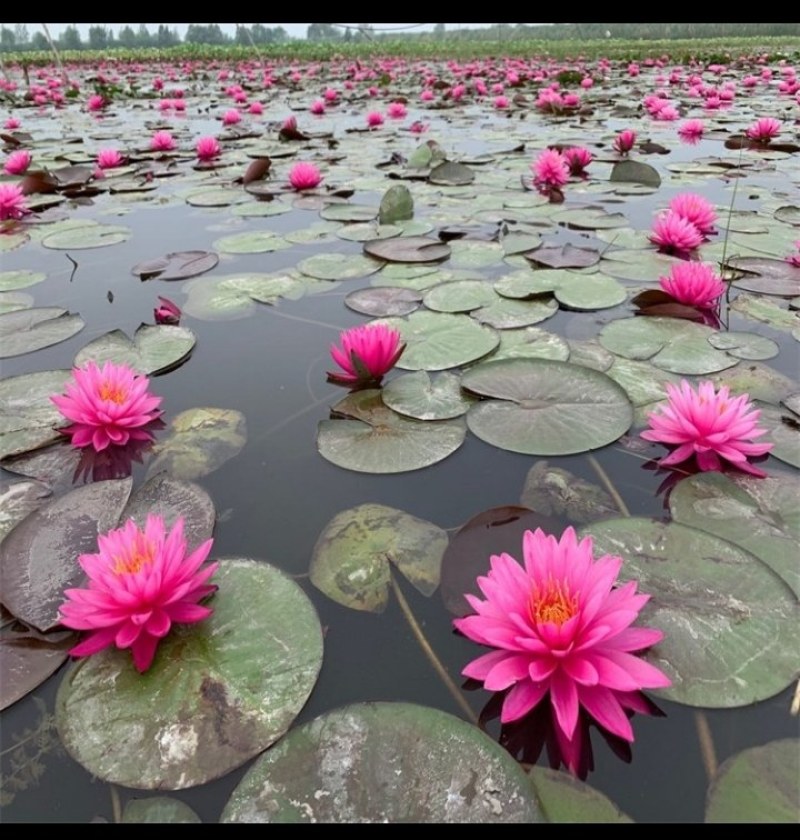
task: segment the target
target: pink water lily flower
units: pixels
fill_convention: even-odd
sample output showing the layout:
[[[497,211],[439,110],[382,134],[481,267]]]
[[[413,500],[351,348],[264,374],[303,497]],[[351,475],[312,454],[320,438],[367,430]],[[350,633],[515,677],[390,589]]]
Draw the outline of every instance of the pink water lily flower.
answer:
[[[295,190],[301,190],[314,189],[322,182],[323,178],[319,170],[313,163],[307,162],[297,162],[292,167],[289,172],[288,178],[291,185]]]
[[[764,144],[768,143],[780,133],[782,125],[778,119],[763,117],[755,121],[746,131],[747,137],[752,140]]]
[[[161,130],[154,133],[150,141],[150,149],[153,151],[170,151],[177,148],[177,144],[170,132],[165,130]]]
[[[584,147],[570,147],[563,150],[562,154],[568,165],[571,174],[576,175],[582,174],[587,166],[591,163],[593,157],[590,151]]]
[[[705,130],[705,125],[701,119],[690,119],[683,122],[678,129],[678,135],[684,142],[691,143],[697,143],[702,137]]]
[[[203,136],[198,139],[196,145],[196,151],[198,159],[205,162],[211,161],[220,156],[221,152],[221,146],[215,137],[211,136]]]
[[[321,100],[315,100],[311,105],[309,110],[313,114],[317,115],[321,115],[325,113],[325,103]]]
[[[4,164],[4,172],[9,175],[23,175],[29,166],[32,160],[32,154],[27,150],[18,150],[10,153]]]
[[[636,141],[636,132],[631,129],[625,129],[618,134],[615,139],[613,144],[616,151],[620,154],[627,154],[633,148]]]
[[[182,313],[181,309],[172,300],[158,295],[159,304],[154,310],[154,319],[156,324],[163,325],[175,325],[179,324]]]
[[[21,122],[18,118],[12,117],[8,117],[4,122],[4,128],[8,130],[13,130],[17,129],[21,126]]]
[[[663,640],[661,630],[633,625],[650,596],[637,592],[637,581],[616,585],[624,560],[611,554],[594,558],[592,537],[579,540],[571,526],[558,538],[539,529],[523,534],[523,565],[507,553],[491,556],[489,573],[476,580],[485,600],[468,593],[465,597],[475,614],[454,620],[455,627],[469,639],[492,649],[466,665],[461,674],[483,682],[485,690],[507,692],[502,704],[501,723],[519,720],[544,701],[552,706],[554,720],[568,743],[575,737],[581,708],[607,731],[631,743],[635,737],[622,701],[635,691],[671,686],[666,674],[636,654]]]
[[[331,345],[330,352],[335,363],[341,368],[342,372],[328,372],[327,377],[329,382],[354,387],[373,386],[379,384],[384,375],[397,363],[405,348],[399,332],[382,324],[367,324],[348,329],[340,334],[340,346]]]
[[[66,589],[64,603],[60,609],[60,620],[65,627],[90,633],[84,640],[70,650],[70,654],[77,657],[93,655],[113,645],[120,649],[130,649],[135,667],[141,674],[151,668],[159,642],[169,633],[173,624],[192,624],[208,618],[214,610],[199,603],[217,590],[217,586],[207,583],[218,567],[218,562],[204,565],[213,544],[213,539],[207,540],[188,554],[183,518],[179,518],[168,533],[162,516],[149,513],[143,530],[131,519],[123,526],[98,537],[98,552],[80,555],[78,562],[88,576],[88,587]]]
[[[648,238],[663,252],[683,256],[703,243],[703,235],[691,221],[673,211],[667,211],[657,217]]]
[[[712,204],[701,195],[693,193],[682,193],[673,197],[669,203],[669,210],[689,221],[704,235],[715,232],[716,212]]]
[[[241,121],[242,117],[239,111],[235,109],[229,109],[223,114],[222,121],[224,125],[232,125],[237,123]]]
[[[72,446],[79,447],[91,446],[97,451],[101,451],[112,445],[126,445],[129,440],[147,437],[142,428],[161,415],[160,405],[162,398],[149,393],[149,379],[127,365],[105,362],[102,368],[91,360],[85,366],[73,369],[71,379],[66,384],[66,394],[51,396],[51,401],[71,424],[59,431],[71,438]]]
[[[500,110],[508,108],[510,103],[509,99],[505,95],[500,95],[494,98],[493,103],[495,108]]]
[[[366,117],[367,125],[370,127],[378,127],[384,124],[384,118],[381,112],[373,111],[368,113]]]
[[[0,183],[0,221],[11,220],[18,220],[22,218],[31,211],[27,210],[26,199],[20,187],[14,183]]]
[[[660,459],[659,466],[675,466],[694,458],[700,471],[719,471],[725,463],[757,477],[765,477],[766,473],[749,463],[748,458],[765,454],[773,448],[774,443],[753,443],[752,439],[766,434],[768,429],[758,428],[757,423],[761,412],[750,402],[748,393],[732,398],[727,386],[722,385],[717,392],[712,381],[701,382],[696,391],[685,379],[678,385],[666,383],[668,398],[667,404],[650,413],[648,418],[649,428],[640,434],[645,440],[662,443],[673,448],[670,454]]]
[[[546,149],[540,153],[531,166],[534,176],[534,182],[541,191],[548,191],[553,188],[557,189],[567,183],[570,172],[568,162],[560,152],[550,149]]]
[[[124,165],[124,158],[116,149],[110,148],[99,150],[97,157],[97,165],[101,170],[115,168]]]
[[[406,116],[407,112],[406,106],[401,102],[393,102],[388,105],[387,113],[390,118],[396,119],[400,119]]]
[[[663,291],[679,302],[691,306],[703,308],[713,308],[725,292],[726,288],[725,284],[715,272],[712,266],[706,263],[688,261],[672,264],[669,277],[663,276],[659,278],[659,283]]]

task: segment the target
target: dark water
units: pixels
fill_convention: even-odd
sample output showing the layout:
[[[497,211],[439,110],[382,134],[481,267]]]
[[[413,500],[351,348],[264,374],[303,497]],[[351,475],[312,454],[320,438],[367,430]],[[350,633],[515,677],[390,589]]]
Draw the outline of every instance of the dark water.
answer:
[[[340,329],[366,320],[343,305],[342,296],[370,281],[347,281],[324,295],[263,307],[244,320],[207,322],[185,317],[181,323],[196,332],[199,341],[189,361],[173,372],[153,379],[153,391],[163,396],[167,421],[184,409],[207,405],[240,410],[247,417],[248,443],[239,455],[200,481],[214,500],[219,516],[212,555],[263,558],[296,577],[315,605],[325,632],[325,658],[318,683],[296,724],[348,703],[375,700],[411,701],[463,716],[420,649],[394,598],[383,615],[356,612],[335,604],[311,586],[305,576],[318,534],[336,513],[364,502],[384,503],[453,530],[484,509],[518,503],[526,475],[537,459],[495,449],[471,435],[457,452],[432,468],[399,475],[373,476],[343,470],[325,461],[316,451],[316,425],[345,392],[325,383],[329,345]],[[3,269],[30,268],[47,272],[48,280],[30,289],[38,305],[63,306],[81,314],[87,325],[81,333],[62,344],[2,362],[3,377],[69,366],[75,353],[92,339],[116,327],[132,335],[139,323],[150,320],[159,293],[182,303],[181,283],[141,282],[129,272],[137,261],[175,250],[206,248],[220,233],[207,231],[229,211],[178,207],[150,208],[133,204],[127,216],[102,220],[131,226],[135,234],[128,242],[109,248],[71,253],[80,265],[75,273],[63,251],[48,251],[32,243],[2,256]],[[744,749],[798,734],[797,719],[789,716],[792,688],[751,708],[701,712],[663,700],[664,718],[636,716],[632,763],[623,763],[594,735],[595,770],[587,780],[635,819],[643,821],[702,821],[707,783],[698,737],[698,715],[706,716],[718,762]],[[63,751],[52,728],[29,740],[31,752],[27,784],[2,811],[4,822],[87,822],[96,818],[113,819],[110,786],[93,778]],[[613,444],[594,454],[635,516],[667,517],[658,488],[663,476],[644,468],[645,461]],[[435,651],[457,683],[463,666],[478,654],[477,646],[455,634],[438,592],[428,600],[399,580],[412,609]],[[7,792],[10,750],[41,721],[40,701],[49,715],[63,670],[2,714],[3,773]],[[360,252],[361,244],[337,241],[270,254],[227,257],[210,276],[251,271],[266,272],[289,266],[317,251]],[[193,807],[204,821],[214,821],[249,765],[205,786],[171,794]],[[590,337],[627,310],[625,306],[593,313],[560,313],[541,326],[571,338]],[[796,375],[796,345],[783,334],[732,317],[730,328],[756,330],[781,342],[783,353],[768,363],[790,375]],[[296,211],[266,220],[242,220],[241,229],[291,230],[319,220],[314,211]],[[651,209],[665,205],[671,192],[663,189],[653,196],[620,205],[638,227],[648,227]],[[548,460],[593,483],[599,480],[588,459],[582,455]],[[72,216],[92,216],[111,202],[102,196],[93,207],[70,210]],[[465,694],[477,714],[490,695],[481,689]],[[581,235],[563,231],[547,240],[585,242]],[[702,184],[704,194],[721,199],[721,184]],[[122,802],[149,793],[118,789]],[[790,469],[773,458],[766,466],[771,473]],[[355,195],[353,201],[375,201],[375,195]],[[144,469],[136,467],[135,482],[140,484]]]

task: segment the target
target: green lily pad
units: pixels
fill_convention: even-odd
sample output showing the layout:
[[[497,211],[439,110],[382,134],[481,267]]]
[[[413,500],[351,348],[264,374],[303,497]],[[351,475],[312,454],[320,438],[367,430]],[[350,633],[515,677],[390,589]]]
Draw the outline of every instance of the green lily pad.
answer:
[[[151,375],[174,369],[187,359],[193,349],[197,339],[192,331],[184,327],[169,325],[150,325],[142,324],[136,331],[132,342],[122,330],[114,330],[99,337],[81,349],[76,355],[74,365],[79,367],[91,360],[101,366],[106,362],[110,361],[116,364],[124,364],[143,374]]]
[[[773,215],[779,221],[796,226],[800,226],[800,207],[793,205],[785,205],[778,208]]]
[[[413,370],[441,370],[457,367],[479,359],[491,352],[499,343],[498,333],[489,327],[482,326],[466,315],[417,311],[405,318],[386,318],[379,322],[399,331],[406,348],[397,365],[400,369]]]
[[[720,766],[707,793],[705,823],[772,823],[797,824],[800,819],[800,789],[797,784],[800,777],[800,751],[797,739],[790,738],[770,742],[764,745],[744,750],[728,759]]]
[[[39,633],[17,622],[3,625],[0,631],[0,711],[9,707],[38,687],[56,671],[68,657],[68,651],[76,642],[77,634],[71,632]]]
[[[341,204],[333,204],[329,205],[320,211],[320,216],[324,219],[332,221],[347,222],[368,222],[378,217],[379,211],[379,207],[357,204],[352,204],[345,203]]]
[[[717,389],[721,385],[728,385],[732,394],[740,394],[747,393],[751,399],[777,404],[796,389],[797,385],[795,381],[772,368],[758,362],[751,362],[746,365],[740,365],[715,374],[710,378]]]
[[[5,233],[0,236],[0,253],[1,253],[13,250],[19,247],[29,241],[29,235],[25,232],[18,233]]]
[[[487,362],[468,371],[462,376],[462,387],[480,396],[493,398],[473,404],[467,415],[467,424],[476,437],[500,448],[532,455],[561,455],[592,450],[617,440],[628,430],[633,419],[632,407],[623,389],[603,373],[564,362],[541,359],[512,359]]]
[[[508,256],[519,254],[534,250],[542,245],[541,235],[535,232],[521,231],[513,231],[504,236],[500,241],[505,255]]]
[[[290,248],[291,244],[282,237],[271,231],[249,231],[220,238],[213,243],[213,247],[222,253],[241,254],[268,253]]]
[[[686,320],[660,317],[631,317],[610,322],[599,333],[599,342],[608,350],[625,358],[639,360],[648,360],[657,367],[674,373],[703,375],[716,372],[736,365],[738,360],[724,352],[713,348],[707,339],[715,332],[712,328]]]
[[[365,277],[375,273],[382,267],[383,263],[379,261],[360,254],[326,253],[328,254],[319,254],[309,257],[297,264],[297,268],[304,274],[320,280],[344,280]]]
[[[607,274],[619,279],[641,282],[655,282],[662,276],[669,276],[672,265],[678,262],[676,258],[650,250],[617,250],[609,251],[603,255],[602,264],[602,270]]]
[[[58,611],[66,588],[80,585],[85,576],[77,561],[79,554],[97,552],[97,536],[115,527],[131,490],[131,478],[99,482],[80,487],[41,506],[15,527],[0,544],[0,572],[3,582],[3,604],[18,618],[42,632],[50,631],[59,625]]]
[[[465,269],[480,269],[500,265],[506,255],[504,248],[500,243],[488,241],[464,239],[455,239],[450,244],[451,252],[450,267]]]
[[[428,176],[429,182],[433,184],[452,186],[459,186],[471,184],[475,179],[475,172],[464,164],[452,161],[445,161],[432,168]]]
[[[218,187],[210,189],[203,189],[194,191],[185,197],[186,203],[192,206],[199,207],[223,207],[244,202],[249,200],[249,196],[239,189]]]
[[[666,383],[680,384],[681,377],[658,368],[646,361],[638,361],[617,357],[610,368],[606,370],[607,375],[620,385],[625,391],[632,404],[637,407],[646,405],[666,399],[667,395],[665,387]]]
[[[61,342],[70,338],[86,326],[80,315],[68,313],[65,309],[54,307],[44,307],[8,312],[0,315],[0,358],[12,357],[35,351]]]
[[[202,274],[215,268],[219,261],[219,256],[213,252],[200,250],[167,253],[164,257],[140,262],[132,269],[132,273],[144,280],[156,278],[167,281],[188,279]]]
[[[557,212],[551,217],[553,221],[559,224],[565,224],[572,228],[590,230],[621,228],[628,226],[628,218],[622,213],[610,213],[601,207],[587,207],[585,208],[570,208]]]
[[[448,543],[447,533],[436,525],[399,510],[379,504],[364,504],[337,514],[324,528],[313,549],[310,570],[310,580],[317,588],[334,601],[349,608],[381,613],[387,606],[391,579],[390,562],[423,594],[430,597],[438,586],[442,555]]]
[[[651,166],[634,160],[623,160],[615,163],[609,178],[610,182],[633,182],[656,188],[661,185],[661,178],[657,170]]]
[[[672,491],[669,498],[670,510],[675,521],[715,534],[749,551],[773,569],[800,597],[800,569],[796,559],[800,553],[800,512],[796,503],[800,495],[800,480],[796,475],[782,474],[760,478],[745,476],[730,477],[717,473],[703,473],[682,479]]]
[[[147,475],[152,476],[163,470],[176,479],[192,480],[209,474],[237,455],[245,445],[247,436],[245,417],[241,412],[232,409],[212,408],[192,408],[177,414],[170,424],[168,434],[157,441],[153,450],[154,456],[150,464]]]
[[[399,414],[420,420],[439,420],[450,419],[464,415],[473,401],[462,392],[460,377],[445,371],[441,373],[433,380],[426,371],[419,371],[394,378],[383,387],[382,396],[384,404]]]
[[[8,291],[26,288],[39,283],[46,279],[47,275],[41,272],[35,272],[27,270],[16,270],[12,271],[4,271],[0,272],[0,291]]]
[[[503,329],[500,334],[501,338],[498,348],[488,359],[492,361],[501,359],[522,358],[540,358],[566,361],[570,356],[570,349],[567,341],[555,334],[533,326],[517,329]]]
[[[342,225],[336,231],[336,236],[344,240],[363,242],[379,239],[386,239],[396,237],[403,234],[403,230],[399,225],[393,224],[380,224],[374,222],[368,222]]]
[[[331,411],[337,419],[322,420],[319,424],[317,442],[319,452],[327,460],[343,468],[365,473],[386,474],[411,471],[435,464],[450,455],[460,447],[464,440],[466,432],[463,422],[457,419],[434,422],[414,420],[400,415],[383,405],[380,389],[369,389],[352,393],[335,405]]]
[[[388,286],[384,287],[377,286],[352,292],[345,297],[345,305],[355,311],[375,317],[396,316],[401,316],[409,314],[419,308],[422,298],[421,293],[408,289]]]
[[[66,382],[71,378],[71,370],[54,370],[21,375],[0,380],[0,459],[46,445],[60,437],[57,427],[68,422],[50,400],[51,396],[63,392]]]
[[[560,246],[543,247],[533,252],[529,252],[524,255],[530,262],[550,268],[584,268],[597,264],[600,260],[600,252],[595,249],[578,247],[568,244]]]
[[[737,288],[768,295],[793,296],[800,294],[800,268],[792,265],[787,260],[753,257],[734,257],[726,260],[726,267],[747,272],[745,275],[734,280],[733,285]]]
[[[410,703],[359,703],[326,714],[294,730],[256,762],[233,793],[222,814],[222,822],[423,823],[542,822],[542,817],[527,776],[513,757],[475,726],[439,710]]]
[[[550,299],[542,300],[515,300],[495,296],[495,301],[470,313],[475,320],[499,330],[517,329],[539,323],[556,314],[558,307],[554,300]]]
[[[570,340],[568,344],[570,349],[569,362],[603,372],[607,371],[612,365],[616,357],[604,348],[596,340]]]
[[[426,307],[434,311],[451,313],[466,312],[479,308],[495,301],[497,297],[491,284],[481,280],[458,280],[438,284],[427,292],[423,299]]]
[[[0,314],[33,308],[35,302],[33,296],[20,292],[10,291],[8,292],[0,292]]]
[[[379,210],[379,220],[381,225],[391,225],[398,221],[412,219],[414,214],[414,207],[413,198],[408,188],[404,185],[393,185],[383,194]]]
[[[797,678],[800,661],[800,626],[797,599],[788,585],[760,560],[734,544],[705,532],[676,523],[665,523],[642,518],[626,518],[590,524],[580,534],[594,536],[594,553],[623,556],[624,562],[619,581],[639,580],[641,591],[653,595],[640,616],[642,625],[661,629],[666,637],[645,655],[672,679],[672,687],[656,691],[661,696],[686,705],[714,708],[737,708],[774,696]]]
[[[545,460],[539,460],[528,472],[520,498],[520,504],[545,515],[564,517],[571,522],[581,524],[611,517],[618,514],[619,510],[613,500],[605,490],[561,468],[552,466]]]
[[[743,316],[769,325],[777,329],[791,331],[797,331],[800,326],[800,315],[796,312],[788,310],[770,300],[759,295],[753,295],[741,292],[731,304],[731,309]]]
[[[80,226],[54,232],[44,237],[41,243],[45,248],[63,250],[70,250],[93,249],[118,244],[127,240],[132,236],[132,230],[126,226],[108,225],[87,221]]]
[[[364,243],[363,247],[365,253],[377,259],[389,262],[417,263],[438,262],[448,258],[452,252],[449,245],[436,239],[423,236],[403,236],[386,239],[371,240]]]
[[[291,206],[276,200],[271,201],[258,201],[239,204],[234,207],[231,212],[234,216],[245,217],[266,217],[284,214],[291,211]]]
[[[559,287],[572,281],[573,272],[563,269],[540,269],[534,271],[526,270],[518,271],[500,278],[494,284],[495,291],[504,297],[515,299],[527,299],[537,297],[553,292]],[[578,277],[585,278],[585,274]]]
[[[0,482],[0,543],[12,529],[29,514],[40,507],[51,492],[47,485],[39,481],[31,479]]]
[[[544,814],[550,823],[632,823],[632,819],[618,808],[615,804],[602,793],[568,773],[534,765],[529,772],[532,783],[535,789]]]
[[[779,355],[779,345],[771,339],[754,333],[731,331],[720,331],[712,334],[708,339],[709,343],[714,347],[725,351],[730,355],[736,358],[751,360],[764,360]]]
[[[142,675],[135,670],[129,651],[112,647],[78,662],[65,674],[56,698],[56,720],[61,740],[73,758],[101,780],[139,789],[184,789],[221,777],[267,748],[285,733],[309,697],[322,664],[322,632],[314,607],[298,585],[278,569],[262,561],[238,558],[223,559],[212,581],[220,588],[209,604],[215,612],[201,623],[174,625],[169,635],[161,641],[151,668]]]
[[[599,272],[588,275],[584,275],[574,272],[564,272],[563,282],[554,290],[555,297],[561,305],[569,309],[581,311],[588,311],[614,307],[624,302],[627,298],[627,290],[615,279]]]
[[[169,797],[153,797],[145,799],[133,799],[128,801],[123,812],[121,822],[125,824],[159,823],[164,824],[182,824],[201,823],[200,817],[187,805],[179,800]]]
[[[755,401],[755,406],[761,410],[759,426],[768,430],[767,434],[759,438],[757,442],[773,442],[774,446],[769,455],[800,469],[800,424],[792,417],[790,413],[775,406]]]

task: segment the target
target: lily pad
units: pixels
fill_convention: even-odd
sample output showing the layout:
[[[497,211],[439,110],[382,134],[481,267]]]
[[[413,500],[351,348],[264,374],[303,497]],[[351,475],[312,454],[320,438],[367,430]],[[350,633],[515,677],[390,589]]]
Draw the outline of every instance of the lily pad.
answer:
[[[749,705],[776,695],[797,678],[800,667],[800,628],[797,599],[788,585],[760,560],[732,543],[702,531],[676,523],[664,523],[642,518],[626,518],[590,524],[580,534],[593,536],[595,554],[612,554],[624,557],[619,582],[638,580],[641,591],[652,595],[640,616],[642,625],[662,629],[666,637],[645,655],[672,679],[672,687],[656,692],[661,696],[686,705],[714,708],[733,708]]]
[[[746,317],[769,325],[777,329],[795,332],[800,328],[800,315],[796,312],[787,310],[770,300],[757,295],[741,293],[736,298],[731,305],[731,309]]]
[[[231,409],[202,407],[189,409],[176,415],[169,426],[169,434],[158,441],[153,449],[154,457],[150,463],[147,476],[153,476],[163,470],[176,479],[193,480],[213,472],[240,452],[246,442],[247,435],[245,417],[241,412]]]
[[[657,170],[651,166],[634,160],[623,160],[615,163],[609,178],[610,182],[633,182],[656,188],[661,185],[661,178]]]
[[[110,648],[77,663],[65,675],[56,698],[56,720],[61,740],[73,758],[101,780],[133,788],[178,790],[206,783],[245,763],[283,735],[305,703],[318,677],[323,651],[321,626],[312,604],[297,584],[273,566],[253,559],[223,558],[213,580],[220,588],[209,604],[215,612],[202,623],[175,625],[159,646],[152,667],[142,675],[135,670],[129,651]]]
[[[147,375],[162,373],[175,368],[187,359],[193,349],[197,339],[192,331],[184,327],[169,325],[150,325],[142,324],[136,331],[132,342],[122,330],[114,330],[92,341],[77,353],[74,362],[74,366],[82,366],[91,360],[102,366],[106,361],[128,365],[138,372]]]
[[[0,292],[0,314],[33,308],[35,302],[33,296],[22,292],[10,291],[8,292]]]
[[[776,220],[796,226],[800,226],[800,207],[792,205],[785,205],[777,209],[774,214]]]
[[[455,239],[450,245],[452,253],[449,265],[454,268],[476,270],[501,265],[507,253],[499,242],[468,239]]]
[[[703,473],[684,478],[672,491],[668,500],[673,520],[719,536],[754,554],[776,572],[800,597],[800,566],[797,559],[800,554],[800,512],[796,503],[800,495],[800,478],[792,474],[782,474],[760,478],[745,476],[730,477],[717,473]]]
[[[597,264],[600,260],[600,252],[595,249],[578,247],[568,244],[561,246],[553,246],[543,247],[532,252],[528,252],[523,255],[531,262],[550,268],[583,268]]]
[[[310,580],[317,588],[334,601],[349,608],[381,613],[387,606],[391,579],[390,562],[423,594],[430,597],[438,586],[442,555],[448,543],[447,533],[436,525],[399,510],[379,504],[364,504],[337,514],[324,528],[313,549],[310,570]]]
[[[369,389],[352,393],[335,405],[331,411],[337,419],[321,420],[318,430],[317,443],[320,454],[329,461],[343,468],[366,473],[387,474],[411,471],[435,464],[456,451],[464,441],[466,430],[461,420],[446,420],[435,422],[414,420],[397,414],[383,404],[380,389]]]
[[[404,185],[393,185],[383,194],[379,210],[379,220],[381,225],[391,225],[398,221],[412,219],[414,214],[414,207],[413,198],[408,188]]]
[[[386,239],[396,237],[403,234],[403,228],[396,224],[379,224],[375,222],[365,222],[339,226],[336,231],[336,236],[347,241],[353,241],[364,242],[379,239]]]
[[[358,312],[376,317],[407,315],[419,308],[422,298],[421,294],[413,290],[389,286],[383,287],[377,286],[352,292],[345,297],[345,305]]]
[[[12,357],[35,351],[61,342],[70,338],[86,326],[80,315],[68,313],[65,309],[53,307],[26,309],[0,314],[0,358]]]
[[[617,357],[610,368],[606,371],[607,375],[620,385],[625,391],[632,404],[637,407],[647,405],[667,398],[666,387],[666,383],[679,384],[681,380],[679,376],[660,369],[648,362]]]
[[[422,236],[404,236],[387,239],[370,240],[364,243],[364,252],[377,259],[389,262],[418,263],[438,262],[448,258],[452,252],[449,245],[436,239]]]
[[[731,331],[719,331],[709,336],[708,341],[714,347],[725,351],[730,355],[736,358],[751,360],[764,360],[779,355],[779,346],[773,340],[755,333]]]
[[[731,757],[720,766],[707,793],[705,823],[772,823],[795,824],[800,820],[800,789],[797,784],[800,777],[800,752],[797,739],[788,738],[745,750]]]
[[[419,420],[439,420],[450,419],[464,415],[473,401],[462,392],[460,377],[445,371],[441,373],[433,380],[426,371],[419,371],[394,378],[382,388],[382,398],[385,405],[400,414]]]
[[[502,329],[500,344],[496,351],[488,359],[492,361],[501,359],[520,358],[541,358],[565,361],[570,358],[570,350],[569,345],[564,339],[557,335],[540,328],[532,326],[519,329]]]
[[[248,200],[248,195],[240,190],[231,188],[215,187],[217,188],[196,190],[186,196],[185,200],[189,205],[199,207],[222,207],[244,202]]]
[[[790,413],[777,407],[759,402],[755,402],[756,407],[762,411],[759,420],[759,426],[767,429],[768,433],[758,439],[758,442],[773,442],[774,446],[769,455],[800,469],[800,423],[792,417]]]
[[[608,251],[603,255],[602,270],[606,273],[616,278],[640,282],[653,282],[662,276],[669,276],[672,265],[678,262],[676,258],[650,250],[621,250]]]
[[[125,241],[131,237],[132,233],[131,229],[124,226],[100,224],[100,223],[88,221],[80,226],[54,232],[44,237],[41,243],[45,248],[63,250],[70,250],[93,249],[118,244]]]
[[[632,819],[618,808],[614,803],[603,794],[591,786],[568,773],[534,765],[529,772],[532,783],[535,789],[544,814],[550,823],[632,823]]]
[[[481,326],[468,316],[461,314],[452,314],[417,311],[405,318],[390,318],[379,321],[387,326],[399,330],[402,341],[406,343],[406,348],[397,365],[400,369],[413,370],[442,370],[456,367],[479,359],[491,352],[499,343],[498,333],[489,327]]]
[[[540,234],[535,232],[521,231],[511,231],[500,240],[505,255],[508,256],[519,254],[534,250],[542,245],[542,240]]]
[[[726,260],[726,267],[746,272],[745,276],[737,278],[733,283],[736,288],[766,294],[784,296],[795,296],[800,294],[800,268],[792,265],[785,260],[755,257],[733,257]]]
[[[260,230],[262,231],[252,231],[235,234],[220,238],[213,243],[213,247],[223,253],[236,254],[245,254],[268,253],[290,248],[291,244],[282,237],[271,231]]]
[[[476,437],[500,448],[531,455],[561,455],[592,450],[617,440],[627,431],[633,420],[632,407],[623,389],[603,373],[565,362],[542,359],[512,359],[487,362],[468,371],[462,376],[462,387],[488,399],[474,404],[467,413],[467,424]]]
[[[379,211],[379,207],[357,204],[342,203],[344,204],[333,204],[329,205],[320,211],[320,216],[324,219],[332,221],[349,222],[368,222],[378,217]]]
[[[574,523],[581,524],[618,515],[619,510],[607,492],[598,486],[579,477],[564,469],[552,466],[545,460],[539,460],[528,472],[520,498],[520,504],[545,515],[561,516]]]
[[[514,300],[496,296],[493,302],[470,313],[475,320],[499,330],[517,329],[539,323],[555,315],[558,310],[557,303],[553,299],[537,300]]]
[[[47,275],[41,272],[35,272],[27,270],[16,270],[12,271],[4,271],[0,272],[0,291],[8,291],[26,288],[39,283],[46,279]]]
[[[627,291],[617,280],[599,272],[589,275],[582,275],[575,272],[564,272],[564,277],[561,283],[554,291],[555,297],[561,305],[569,309],[581,311],[588,311],[614,307],[624,302],[627,298]]]
[[[181,280],[200,275],[213,269],[219,262],[219,255],[211,251],[196,250],[188,251],[172,252],[161,258],[140,262],[132,269],[132,273],[145,281],[156,277],[161,280]]]
[[[61,393],[71,376],[71,370],[56,370],[21,375],[0,380],[0,458],[28,451],[54,441],[60,437],[57,427],[68,422],[50,400],[50,396]]]
[[[494,302],[498,298],[491,284],[482,280],[457,280],[438,284],[427,292],[424,297],[425,306],[434,311],[451,313],[468,312]]]
[[[127,824],[159,823],[164,824],[184,824],[201,823],[201,819],[189,806],[179,800],[169,797],[153,797],[145,799],[133,799],[128,801],[123,812],[121,822]]]
[[[44,500],[52,493],[47,485],[39,481],[31,479],[0,482],[0,542],[21,521],[28,515],[42,505]]]
[[[585,208],[568,208],[552,215],[552,220],[557,223],[564,224],[572,228],[589,230],[610,229],[628,226],[628,218],[622,213],[610,213],[601,207],[587,207]]]
[[[530,782],[519,764],[501,747],[475,726],[439,710],[410,703],[359,703],[326,714],[294,730],[256,762],[233,793],[222,814],[222,822],[419,823],[534,823],[543,821]]]
[[[58,609],[62,605],[64,589],[80,585],[85,576],[77,561],[79,554],[97,552],[97,536],[115,527],[131,490],[131,478],[99,482],[80,487],[41,506],[15,527],[0,544],[0,572],[3,582],[3,604],[18,618],[42,632],[50,631],[59,625]]]
[[[459,186],[471,184],[475,179],[475,172],[464,164],[452,161],[444,161],[444,162],[432,168],[428,176],[429,182],[433,184],[452,186]]]
[[[328,254],[319,254],[309,257],[297,264],[297,268],[304,274],[320,280],[344,280],[365,277],[373,274],[381,268],[383,263],[365,256],[358,254],[326,253]]]

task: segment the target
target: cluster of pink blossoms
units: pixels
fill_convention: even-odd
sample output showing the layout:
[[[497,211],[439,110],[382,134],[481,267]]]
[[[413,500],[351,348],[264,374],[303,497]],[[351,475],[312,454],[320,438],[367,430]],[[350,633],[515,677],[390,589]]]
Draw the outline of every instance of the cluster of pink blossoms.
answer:
[[[671,200],[667,211],[659,215],[654,222],[649,238],[662,252],[684,256],[702,244],[707,235],[715,232],[716,213],[712,205],[702,196],[692,193],[684,193],[676,196]]]

